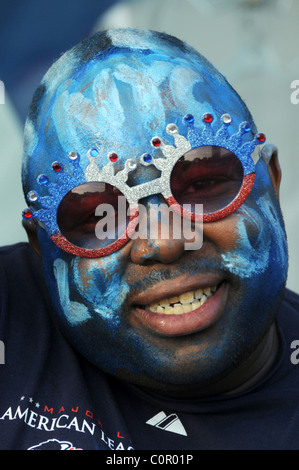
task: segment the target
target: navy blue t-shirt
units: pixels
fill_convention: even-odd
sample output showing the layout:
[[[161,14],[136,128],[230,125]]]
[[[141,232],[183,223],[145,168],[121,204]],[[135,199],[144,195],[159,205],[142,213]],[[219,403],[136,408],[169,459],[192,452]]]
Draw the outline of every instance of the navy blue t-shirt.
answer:
[[[299,449],[299,415],[298,411],[299,361],[296,351],[299,347],[299,296],[287,290],[277,320],[281,343],[279,357],[271,372],[259,383],[242,393],[206,399],[171,399],[154,394],[106,375],[79,355],[69,344],[56,326],[52,316],[39,258],[33,252],[28,244],[22,243],[0,249],[0,303],[0,449],[17,450],[36,449],[135,450],[249,449]]]

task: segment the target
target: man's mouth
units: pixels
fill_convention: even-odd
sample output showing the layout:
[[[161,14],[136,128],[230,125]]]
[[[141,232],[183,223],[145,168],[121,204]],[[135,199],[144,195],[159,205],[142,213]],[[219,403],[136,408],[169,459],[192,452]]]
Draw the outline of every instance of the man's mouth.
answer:
[[[182,284],[175,283],[180,285],[181,292],[174,296],[174,284],[165,282],[165,284],[135,297],[132,303],[132,320],[134,324],[160,335],[173,336],[190,334],[207,328],[216,322],[223,315],[228,299],[229,285],[225,280],[217,281],[212,275],[210,281],[215,281],[209,283],[207,277],[200,287],[195,285],[193,280],[186,281],[185,291],[183,293]],[[145,301],[151,297],[150,302]]]
[[[180,295],[162,299],[160,301],[143,306],[140,307],[155,313],[170,315],[179,315],[183,314],[188,313],[197,309],[203,305],[216,291],[218,286],[212,286],[204,289],[200,289],[192,290],[186,292]]]

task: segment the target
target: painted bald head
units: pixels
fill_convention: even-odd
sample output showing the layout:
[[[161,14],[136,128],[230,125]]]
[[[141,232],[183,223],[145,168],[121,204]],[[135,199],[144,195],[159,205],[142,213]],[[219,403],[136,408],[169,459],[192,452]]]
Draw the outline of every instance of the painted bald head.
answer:
[[[186,44],[175,38],[161,33],[120,30],[99,33],[84,41],[62,56],[47,73],[35,94],[26,125],[23,179],[26,192],[30,185],[29,181],[45,170],[47,163],[51,164],[54,158],[75,149],[84,158],[88,146],[100,147],[103,157],[114,148],[124,159],[138,156],[138,149],[142,143],[142,152],[151,151],[150,140],[155,132],[169,138],[165,133],[165,127],[170,122],[180,122],[183,116],[190,113],[200,119],[203,113],[215,112],[219,115],[234,111],[234,130],[245,119],[252,123],[251,117],[243,102],[221,74],[202,56]],[[36,165],[27,165],[27,158],[34,160],[37,153]]]

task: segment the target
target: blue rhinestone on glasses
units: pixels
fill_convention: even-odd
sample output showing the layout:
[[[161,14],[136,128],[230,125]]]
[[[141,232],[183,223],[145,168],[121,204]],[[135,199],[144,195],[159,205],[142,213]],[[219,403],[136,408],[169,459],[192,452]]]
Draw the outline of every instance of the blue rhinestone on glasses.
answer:
[[[89,152],[92,157],[94,157],[98,156],[99,153],[97,149],[95,148],[91,148]]]
[[[42,174],[38,176],[37,181],[39,185],[47,185],[49,183],[49,179],[46,175]]]
[[[251,130],[251,125],[250,127],[249,123],[245,123],[243,126],[243,130],[246,132],[250,132]]]
[[[187,114],[184,118],[185,122],[191,124],[194,122],[194,116],[190,114]]]

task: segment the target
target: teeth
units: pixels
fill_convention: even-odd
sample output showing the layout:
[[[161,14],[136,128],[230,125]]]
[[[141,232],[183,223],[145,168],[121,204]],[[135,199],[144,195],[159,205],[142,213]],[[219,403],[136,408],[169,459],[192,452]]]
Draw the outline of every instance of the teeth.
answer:
[[[172,314],[180,314],[184,313],[183,307],[182,305],[178,303],[179,304],[175,304],[172,309]]]
[[[200,299],[203,293],[203,290],[201,289],[197,289],[195,292],[195,297],[196,299]]]
[[[191,292],[187,292],[179,296],[179,299],[180,301],[183,305],[192,303],[194,300],[194,295],[193,291],[189,291]]]
[[[155,309],[151,310],[154,312],[160,313],[164,313],[164,307],[160,306],[158,306],[155,311]]]
[[[179,296],[175,296],[168,298],[162,299],[161,301],[145,306],[145,309],[149,310],[155,313],[162,313],[167,315],[172,314],[178,315],[179,314],[187,313],[198,308],[205,303],[207,299],[211,297],[217,289],[217,285],[203,289],[198,289],[194,291],[189,291]]]

